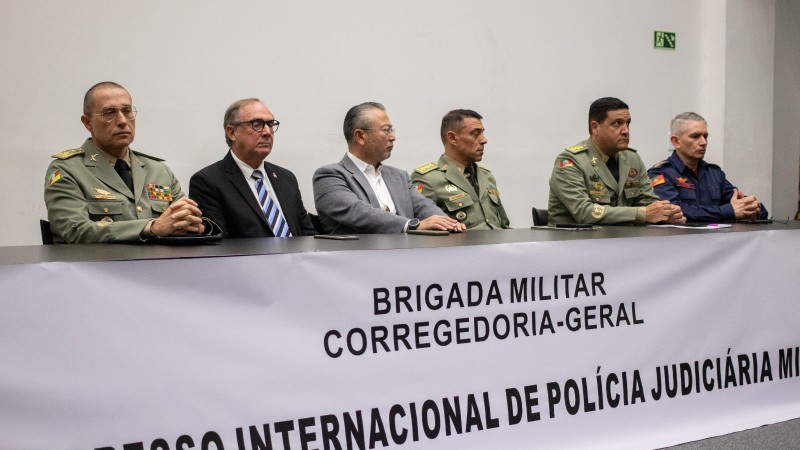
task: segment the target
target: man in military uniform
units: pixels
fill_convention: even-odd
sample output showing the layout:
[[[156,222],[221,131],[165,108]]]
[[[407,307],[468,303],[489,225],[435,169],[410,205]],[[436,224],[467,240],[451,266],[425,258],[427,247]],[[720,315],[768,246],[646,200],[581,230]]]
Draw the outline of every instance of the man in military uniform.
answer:
[[[82,122],[91,135],[80,148],[57,153],[47,170],[44,196],[55,243],[85,243],[108,242],[128,243],[143,242],[151,238],[209,231],[211,227],[203,224],[200,211],[195,202],[185,197],[175,176],[160,159],[130,150],[129,146],[134,139],[136,110],[127,91],[121,86],[112,82],[102,82],[89,89],[84,98]]]
[[[669,158],[654,165],[648,172],[655,192],[660,198],[680,206],[688,221],[703,222],[766,219],[769,213],[755,196],[747,196],[731,184],[720,167],[714,164],[707,163],[703,159],[706,152],[708,133],[707,123],[703,117],[693,112],[685,112],[675,117],[671,122],[670,128],[671,134],[670,140],[675,150]]]
[[[470,230],[481,230],[510,228],[509,221],[501,201],[494,177],[489,170],[477,165],[482,159],[487,140],[481,120],[482,116],[471,110],[460,109],[451,111],[443,117],[441,127],[441,138],[444,145],[444,153],[439,159],[438,163],[428,163],[416,168],[411,177],[412,182],[422,194],[432,200],[452,218],[464,224]]]
[[[604,224],[685,223],[680,207],[659,199],[654,193],[643,162],[635,150],[628,147],[631,116],[627,105],[617,98],[600,98],[591,104],[589,112],[589,126],[590,138],[566,149],[556,159],[551,176],[548,208],[549,214],[549,224],[591,223]]]

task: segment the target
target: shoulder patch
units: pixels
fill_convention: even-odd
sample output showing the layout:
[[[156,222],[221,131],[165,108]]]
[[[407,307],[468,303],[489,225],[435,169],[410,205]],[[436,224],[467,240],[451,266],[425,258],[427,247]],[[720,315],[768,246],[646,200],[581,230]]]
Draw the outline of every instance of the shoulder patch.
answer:
[[[416,172],[419,173],[423,175],[437,168],[438,164],[433,162],[429,162],[420,166],[415,169]]]
[[[135,155],[143,157],[157,161],[162,162],[165,160],[163,159],[149,155],[137,151],[133,151],[132,149],[132,151]]]
[[[665,178],[663,174],[661,174],[655,177],[656,178],[651,179],[651,183],[652,187],[656,187],[657,186],[666,183]]]
[[[53,158],[62,159],[67,159],[76,155],[83,154],[84,152],[82,148],[78,148],[74,149],[71,149],[60,152],[50,156]]]
[[[588,149],[588,145],[584,144],[581,144],[577,145],[566,148],[566,150],[574,154],[576,154],[587,150]]]

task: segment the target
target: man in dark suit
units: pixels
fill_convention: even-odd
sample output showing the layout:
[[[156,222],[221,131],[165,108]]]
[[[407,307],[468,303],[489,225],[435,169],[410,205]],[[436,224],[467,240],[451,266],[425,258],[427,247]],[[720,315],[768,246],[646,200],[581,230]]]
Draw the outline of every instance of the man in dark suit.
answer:
[[[252,98],[235,101],[227,110],[224,117],[225,136],[230,149],[223,159],[197,172],[190,180],[190,192],[206,216],[222,227],[224,237],[235,238],[260,237],[282,237],[312,235],[316,232],[304,207],[296,178],[290,171],[265,161],[272,149],[279,123],[267,107],[259,99]]]
[[[340,162],[321,167],[314,173],[313,182],[316,209],[324,232],[336,234],[347,233],[400,233],[412,230],[442,230],[457,232],[465,230],[464,225],[449,217],[430,200],[420,194],[410,183],[408,175],[405,171],[381,164],[390,156],[395,138],[395,133],[384,107],[378,103],[369,102],[352,107],[346,115],[343,128],[349,151]]]

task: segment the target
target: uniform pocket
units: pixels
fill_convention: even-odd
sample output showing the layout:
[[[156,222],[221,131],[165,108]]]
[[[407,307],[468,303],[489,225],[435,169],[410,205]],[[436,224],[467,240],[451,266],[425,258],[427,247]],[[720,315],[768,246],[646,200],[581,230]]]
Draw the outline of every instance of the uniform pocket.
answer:
[[[122,215],[124,210],[122,201],[98,200],[90,200],[88,203],[88,209],[90,218],[94,219],[109,216]]]
[[[696,190],[692,189],[683,188],[679,188],[678,191],[678,196],[680,199],[687,200],[695,201],[697,197]]]
[[[451,212],[456,211],[472,206],[474,202],[471,196],[465,196],[465,197],[455,200],[445,202],[445,208],[447,212]]]
[[[166,201],[151,200],[150,202],[152,210],[154,217],[158,217],[165,211],[169,208],[170,203]]]

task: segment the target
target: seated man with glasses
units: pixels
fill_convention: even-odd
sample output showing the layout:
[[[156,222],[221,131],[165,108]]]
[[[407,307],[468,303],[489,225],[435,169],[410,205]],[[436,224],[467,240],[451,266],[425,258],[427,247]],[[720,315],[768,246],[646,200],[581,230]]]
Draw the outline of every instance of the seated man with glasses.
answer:
[[[303,204],[296,177],[289,170],[265,161],[272,151],[279,123],[264,103],[254,97],[237,101],[230,105],[225,113],[223,124],[229,150],[221,160],[204,168],[193,175],[190,181],[190,193],[207,216],[222,228],[224,237],[238,238],[261,237],[285,237],[317,234]]]
[[[438,230],[456,232],[466,230],[463,224],[449,217],[429,199],[421,195],[410,182],[408,174],[402,170],[381,164],[391,155],[395,138],[395,131],[383,106],[378,103],[369,102],[352,107],[346,115],[343,128],[349,151],[340,162],[321,167],[314,173],[313,182],[316,209],[324,232],[332,234],[363,233],[402,233],[411,230]]]
[[[55,243],[135,243],[166,236],[211,233],[213,228],[209,222],[204,221],[195,202],[185,197],[175,176],[160,159],[131,150],[130,145],[134,139],[137,109],[133,106],[129,93],[121,85],[111,82],[101,82],[90,88],[85,95],[81,121],[91,135],[80,148],[64,151],[54,155],[46,175],[44,195]]]

